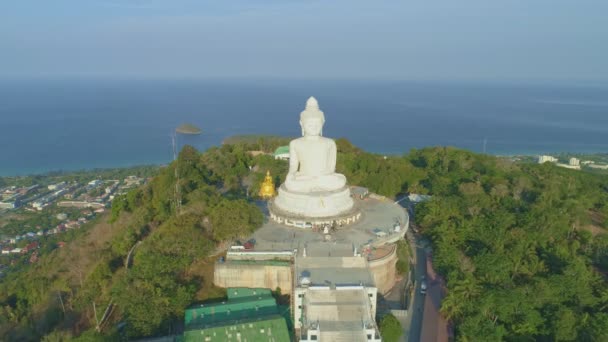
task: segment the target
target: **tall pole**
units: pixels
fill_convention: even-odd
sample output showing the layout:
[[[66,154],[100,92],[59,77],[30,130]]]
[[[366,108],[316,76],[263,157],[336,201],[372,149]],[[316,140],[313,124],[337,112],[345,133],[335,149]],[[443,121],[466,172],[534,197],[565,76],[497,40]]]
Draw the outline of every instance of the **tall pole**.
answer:
[[[62,308],[62,310],[65,318],[65,308],[62,298],[61,291],[58,291],[58,295]]]
[[[174,197],[177,215],[179,215],[181,210],[181,198],[179,182],[179,177],[178,164],[179,162],[177,157],[176,134],[175,130],[174,132],[173,130],[171,137],[172,137],[173,155],[173,159],[175,163],[175,169],[174,175],[176,180],[174,192]]]

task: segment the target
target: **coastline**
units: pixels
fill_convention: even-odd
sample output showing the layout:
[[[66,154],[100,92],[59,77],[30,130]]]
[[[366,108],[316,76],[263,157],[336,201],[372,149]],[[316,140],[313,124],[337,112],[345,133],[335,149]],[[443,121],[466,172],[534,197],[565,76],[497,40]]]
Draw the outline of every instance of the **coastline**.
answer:
[[[0,178],[39,176],[47,176],[55,174],[62,174],[80,172],[91,172],[108,170],[113,169],[124,169],[153,166],[154,167],[163,167],[171,162],[171,158],[158,158],[133,161],[113,161],[90,163],[75,163],[59,168],[36,168],[14,169],[8,172],[4,169],[0,169]],[[569,152],[563,151],[559,152],[523,153],[494,153],[488,152],[487,155],[504,158],[535,158],[541,155],[563,156],[592,157],[603,157],[608,159],[608,151],[586,152],[577,151]],[[364,147],[360,147],[365,151],[376,154],[390,156],[401,156],[409,153],[409,149],[400,152],[376,151]],[[448,145],[434,145],[426,147],[442,146],[465,150],[478,154],[483,154],[482,152]],[[226,137],[221,142],[225,141],[234,137]],[[266,135],[255,135],[260,137]]]
[[[225,137],[242,134],[298,136],[302,133],[290,124],[299,114],[300,108],[296,106],[308,94],[323,100],[328,120],[325,134],[334,137],[346,137],[355,145],[369,152],[390,155],[402,155],[411,149],[437,145],[448,145],[480,153],[487,138],[486,150],[488,154],[503,156],[572,153],[595,153],[608,151],[608,129],[603,102],[608,93],[608,88],[581,88],[565,85],[559,86],[560,96],[556,98],[555,87],[535,86],[482,85],[403,82],[267,82],[262,89],[254,83],[204,81],[196,82],[118,82],[90,80],[79,82],[0,82],[2,106],[1,111],[3,133],[0,137],[0,175],[38,174],[56,170],[72,170],[166,163],[173,159],[171,136],[180,123],[194,123],[205,129],[201,135],[177,134],[178,147],[188,143],[202,152],[211,146],[219,146]]]

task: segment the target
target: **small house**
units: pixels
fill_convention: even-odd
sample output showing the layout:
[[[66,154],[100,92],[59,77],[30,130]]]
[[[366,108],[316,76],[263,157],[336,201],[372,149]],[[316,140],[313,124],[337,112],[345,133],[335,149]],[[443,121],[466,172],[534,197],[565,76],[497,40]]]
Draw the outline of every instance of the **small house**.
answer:
[[[290,156],[289,147],[290,146],[279,146],[274,152],[274,158],[278,160],[288,160]]]

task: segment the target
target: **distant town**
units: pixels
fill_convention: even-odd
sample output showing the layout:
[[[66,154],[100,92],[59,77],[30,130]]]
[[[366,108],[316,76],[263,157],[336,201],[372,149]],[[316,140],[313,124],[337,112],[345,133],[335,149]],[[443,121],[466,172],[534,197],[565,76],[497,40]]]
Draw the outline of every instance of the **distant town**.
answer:
[[[608,163],[603,160],[599,161],[595,160],[582,160],[576,157],[565,157],[559,158],[549,155],[540,155],[538,158],[538,164],[549,163],[553,163],[560,167],[571,169],[580,170],[583,168],[587,168],[591,170],[608,170]],[[567,160],[567,162],[564,161]]]
[[[118,196],[125,194],[132,189],[148,182],[149,178],[132,175],[119,179],[94,178],[87,181],[62,180],[57,182],[49,182],[62,177],[35,177],[42,182],[29,185],[5,185],[0,187],[0,279],[3,274],[3,270],[9,266],[17,266],[22,263],[35,263],[38,259],[40,250],[45,247],[49,250],[62,247],[66,244],[61,237],[65,233],[76,230],[90,222],[110,208],[113,200]],[[53,246],[44,246],[49,244]]]

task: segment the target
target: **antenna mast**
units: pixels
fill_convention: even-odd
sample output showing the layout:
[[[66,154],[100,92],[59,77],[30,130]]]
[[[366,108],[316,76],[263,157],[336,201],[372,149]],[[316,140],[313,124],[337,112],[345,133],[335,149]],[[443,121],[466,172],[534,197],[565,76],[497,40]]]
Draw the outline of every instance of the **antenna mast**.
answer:
[[[172,139],[173,156],[173,160],[175,164],[175,171],[174,175],[176,180],[174,191],[174,197],[176,212],[179,216],[181,209],[181,196],[179,182],[179,178],[178,165],[177,154],[176,137],[176,133],[174,130],[171,135]]]

